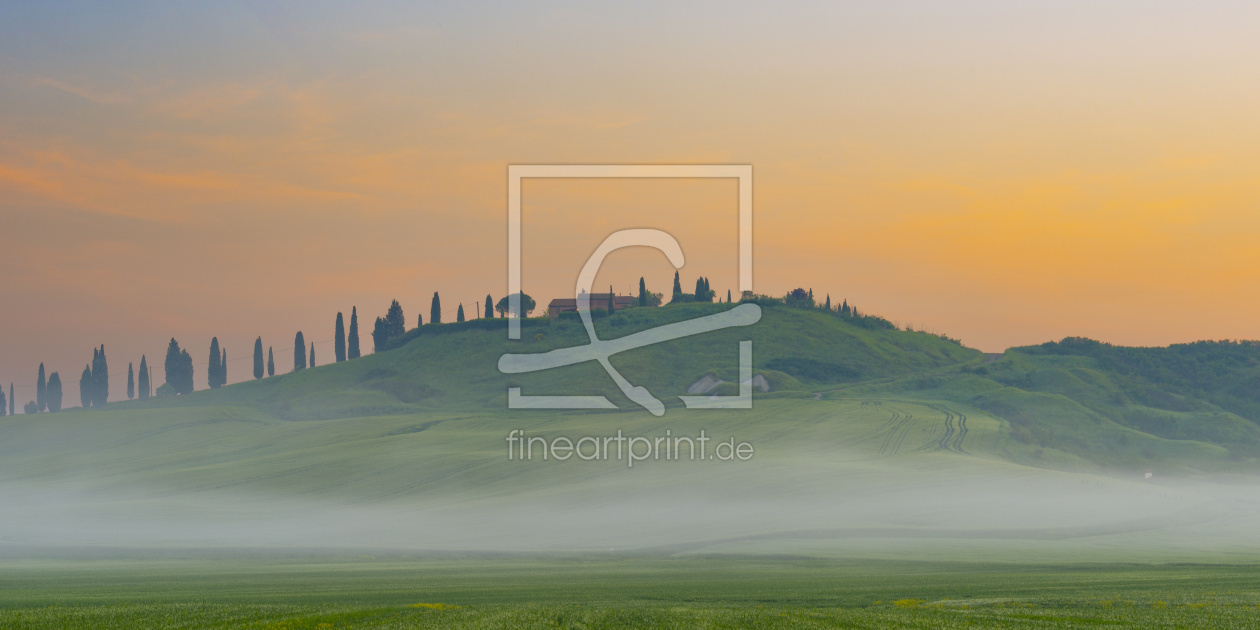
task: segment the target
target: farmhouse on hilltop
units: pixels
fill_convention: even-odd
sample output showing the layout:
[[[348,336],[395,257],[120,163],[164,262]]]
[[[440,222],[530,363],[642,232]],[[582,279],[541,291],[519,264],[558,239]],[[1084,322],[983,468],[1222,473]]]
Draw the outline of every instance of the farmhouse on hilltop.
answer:
[[[548,305],[547,311],[550,319],[554,320],[559,317],[562,312],[577,312],[577,300],[573,298],[564,299],[558,298],[552,300]],[[591,310],[600,309],[606,309],[609,298],[609,293],[590,293],[590,306]],[[638,305],[637,298],[630,295],[614,295],[614,308],[618,310]]]

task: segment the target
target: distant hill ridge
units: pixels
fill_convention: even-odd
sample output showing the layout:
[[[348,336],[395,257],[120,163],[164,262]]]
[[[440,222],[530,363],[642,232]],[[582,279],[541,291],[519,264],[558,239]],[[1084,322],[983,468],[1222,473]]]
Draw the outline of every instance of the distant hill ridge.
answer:
[[[1001,356],[987,355],[938,335],[897,329],[878,318],[853,319],[822,310],[767,303],[760,322],[629,351],[612,357],[613,365],[634,384],[644,386],[671,409],[682,409],[678,396],[703,379],[723,382],[706,393],[728,395],[737,392],[738,341],[753,340],[755,369],[770,389],[757,398],[805,398],[898,397],[961,403],[1003,419],[1012,442],[1024,445],[1005,454],[1017,462],[1054,467],[1090,466],[1136,468],[1154,466],[1200,470],[1256,467],[1260,456],[1260,342],[1202,342],[1159,348],[1126,348],[1078,338],[1009,350]],[[628,413],[641,412],[594,362],[528,374],[504,375],[496,367],[502,354],[539,352],[589,343],[581,322],[568,314],[557,319],[523,319],[521,341],[506,339],[506,319],[483,319],[418,327],[391,341],[391,350],[353,360],[179,397],[116,405],[120,407],[246,406],[285,420],[331,419],[440,411],[505,411],[507,388],[521,386],[523,394],[604,395]],[[613,338],[731,308],[723,303],[686,303],[654,308],[627,308],[609,316],[600,312],[594,323],[601,338]]]

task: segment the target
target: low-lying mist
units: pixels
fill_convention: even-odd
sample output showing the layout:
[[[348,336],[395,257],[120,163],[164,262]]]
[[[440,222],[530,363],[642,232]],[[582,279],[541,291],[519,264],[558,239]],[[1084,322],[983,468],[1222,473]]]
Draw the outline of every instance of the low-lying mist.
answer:
[[[571,480],[542,490],[521,483],[492,493],[382,501],[276,495],[248,489],[175,492],[161,486],[97,489],[91,480],[5,481],[0,488],[0,547],[11,552],[30,547],[151,549],[216,548],[510,552],[794,553],[861,557],[1059,559],[1202,559],[1205,554],[1260,558],[1260,481],[1246,478],[1222,482],[1179,479],[1131,480],[1003,466],[988,471],[895,459],[832,467],[753,461],[723,467],[683,462],[594,476],[580,464],[569,467]]]

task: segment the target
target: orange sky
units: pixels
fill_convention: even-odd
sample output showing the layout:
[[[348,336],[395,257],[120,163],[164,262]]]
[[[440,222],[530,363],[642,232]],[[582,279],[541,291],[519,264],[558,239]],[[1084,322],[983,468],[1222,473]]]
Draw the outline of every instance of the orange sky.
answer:
[[[401,300],[411,324],[440,290],[447,315],[506,287],[506,166],[527,163],[734,163],[754,166],[755,288],[775,295],[800,285],[904,324],[947,334],[989,352],[1078,334],[1124,344],[1164,344],[1204,338],[1260,338],[1260,120],[1259,7],[1240,3],[1011,3],[967,1],[936,7],[897,2],[760,9],[731,5],[397,7],[358,9],[276,4],[190,8],[106,8],[94,3],[0,7],[0,382],[30,386],[40,360],[63,374],[69,399],[93,345],[106,344],[113,373],[146,352],[158,368],[166,340],[174,335],[203,363],[211,335],[228,348],[231,382],[247,377],[252,340],[260,334],[286,370],[294,331],[329,340],[336,312],[360,306],[365,334],[392,297]],[[656,226],[676,234],[688,255],[684,286],[706,274],[721,293],[735,285],[733,183],[697,182],[534,182],[525,188],[525,289],[542,300],[569,292],[582,260],[610,230]],[[668,292],[670,266],[650,252],[623,252],[611,258],[599,281],[622,290],[645,274],[652,289]],[[316,346],[321,363],[332,359],[331,344]]]

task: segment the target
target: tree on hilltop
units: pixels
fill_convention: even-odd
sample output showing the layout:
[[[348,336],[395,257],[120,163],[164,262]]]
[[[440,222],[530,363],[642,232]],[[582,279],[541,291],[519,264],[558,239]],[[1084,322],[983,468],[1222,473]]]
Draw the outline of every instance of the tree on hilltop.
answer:
[[[91,369],[90,365],[86,365],[81,377],[80,382],[80,394],[81,406],[86,409],[92,407],[92,389],[93,383]]]
[[[348,338],[347,343],[347,359],[358,359],[361,355],[360,351],[359,328],[357,314],[357,307],[352,307],[352,312]]]
[[[262,379],[265,373],[265,368],[261,340],[260,336],[256,338],[253,355],[253,374],[255,379]]]
[[[92,366],[93,390],[93,406],[100,408],[104,408],[108,400],[109,394],[109,381],[108,366],[105,349],[103,343],[95,354]]]
[[[375,352],[381,352],[387,349],[389,340],[405,334],[405,317],[402,308],[397,300],[393,300],[385,316],[376,318],[372,335]],[[422,324],[421,318],[417,315],[417,327]]]
[[[186,349],[182,349],[177,341],[173,337],[169,343],[164,363],[166,383],[175,394],[186,395],[194,392],[194,372],[192,358]]]
[[[527,317],[534,309],[536,304],[532,297],[523,293],[518,293],[519,299],[519,303],[521,314],[511,312],[511,296],[503,297],[495,306],[495,310],[499,312],[502,317]]]
[[[138,395],[140,400],[146,400],[150,397],[151,387],[147,362],[147,357],[143,354],[139,368],[138,387]]]
[[[384,319],[386,326],[386,332],[389,338],[401,336],[406,333],[405,322],[405,316],[402,308],[397,300],[392,300],[391,304]],[[421,318],[417,315],[417,327],[423,324]]]
[[[217,389],[223,385],[220,381],[221,361],[221,356],[220,349],[217,337],[213,337],[210,345],[207,372],[207,384],[210,389]]]
[[[336,316],[334,338],[334,348],[335,362],[342,362],[347,360],[346,351],[346,342],[343,315],[339,311]]]
[[[45,410],[47,406],[46,399],[46,385],[45,366],[41,361],[38,370],[38,374],[36,388],[36,405],[37,411],[41,412]]]
[[[63,396],[62,387],[62,383],[58,372],[52,372],[48,379],[46,393],[46,400],[47,410],[52,413],[58,413],[61,409]]]
[[[302,331],[297,331],[295,338],[293,351],[294,353],[294,372],[304,370],[307,366],[306,345]]]

